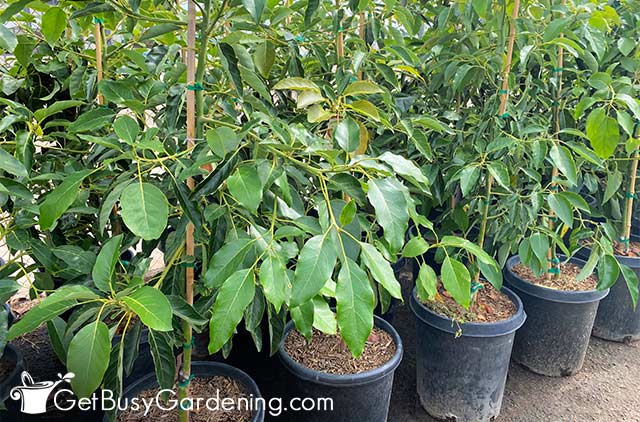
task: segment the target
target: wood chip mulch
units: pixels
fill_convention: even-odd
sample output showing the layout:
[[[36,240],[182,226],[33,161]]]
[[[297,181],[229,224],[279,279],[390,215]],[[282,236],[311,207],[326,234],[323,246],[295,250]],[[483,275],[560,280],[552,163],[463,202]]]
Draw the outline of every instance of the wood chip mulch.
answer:
[[[250,398],[242,385],[232,378],[217,376],[205,378],[195,378],[189,385],[189,396],[195,402],[202,397],[200,409],[189,411],[191,422],[250,422],[254,412],[238,404],[241,408],[232,410],[208,410],[205,404],[206,399],[218,397],[220,406],[225,398],[230,398],[237,404],[239,398]],[[117,417],[120,422],[177,421],[177,410],[167,411],[154,405],[145,417],[143,405],[140,410],[134,412],[131,408],[123,412]],[[155,388],[143,392],[137,396],[142,404],[142,399],[154,400],[161,389]],[[172,401],[178,397],[171,397]],[[171,406],[166,404],[162,407]]]
[[[515,304],[504,294],[498,291],[490,283],[482,283],[483,287],[476,292],[469,309],[466,309],[455,301],[448,292],[444,289],[443,285],[439,282],[438,293],[435,300],[423,303],[426,306],[433,311],[441,315],[452,319],[459,322],[490,323],[505,320],[514,315],[517,311]]]
[[[598,283],[597,275],[592,274],[584,280],[578,281],[576,279],[582,268],[574,263],[564,263],[560,265],[560,274],[547,277],[546,275],[538,276],[534,275],[531,269],[520,263],[511,268],[514,273],[522,279],[534,284],[553,289],[567,291],[586,291],[595,290]]]
[[[304,336],[295,330],[291,331],[286,338],[284,347],[287,353],[297,362],[306,367],[316,371],[332,374],[357,374],[372,370],[380,367],[392,359],[396,351],[396,346],[390,334],[375,326],[367,341],[362,355],[357,359],[353,357],[346,344],[339,335],[328,335],[314,329],[312,340],[308,343]]]
[[[625,252],[625,245],[617,241],[614,247],[615,254],[617,255],[629,257],[640,257],[640,242],[630,241],[629,246],[629,250]]]

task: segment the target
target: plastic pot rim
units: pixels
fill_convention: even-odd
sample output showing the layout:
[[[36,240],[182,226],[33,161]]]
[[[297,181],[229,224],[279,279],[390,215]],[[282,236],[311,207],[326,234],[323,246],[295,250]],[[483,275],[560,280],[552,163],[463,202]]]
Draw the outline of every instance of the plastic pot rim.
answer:
[[[212,368],[220,374],[212,375],[205,375],[203,377],[220,376],[230,377],[239,382],[246,388],[247,392],[255,398],[261,398],[262,396],[256,382],[247,374],[243,371],[230,365],[221,362],[199,361],[195,361],[191,363],[191,371],[197,379],[202,376],[197,375],[199,368]],[[122,398],[132,398],[131,396],[140,392],[140,386],[147,384],[151,384],[153,389],[158,386],[155,371],[140,378],[136,381],[132,383],[123,390]],[[251,422],[262,421],[265,413],[264,403],[260,400],[257,408]]]
[[[318,384],[334,387],[347,387],[363,385],[372,383],[382,378],[395,371],[402,359],[404,353],[402,340],[397,332],[390,323],[379,317],[374,314],[374,325],[390,334],[393,339],[396,346],[396,350],[394,356],[386,363],[379,367],[368,371],[356,374],[331,374],[314,370],[304,366],[293,359],[286,351],[284,346],[286,338],[294,328],[294,321],[289,321],[285,327],[284,334],[278,351],[278,355],[285,368],[301,379]]]
[[[513,291],[508,288],[503,286],[501,292],[507,295],[516,306],[516,313],[506,320],[484,323],[472,322],[456,323],[453,319],[439,314],[433,311],[421,303],[417,296],[417,288],[414,287],[411,297],[410,306],[416,317],[421,321],[435,328],[448,333],[455,334],[461,330],[461,337],[471,337],[486,338],[503,336],[513,333],[522,326],[527,318],[522,301]]]
[[[604,290],[572,291],[558,290],[549,288],[531,283],[522,279],[512,272],[512,268],[520,262],[520,257],[516,255],[508,259],[503,272],[505,280],[513,290],[527,294],[541,299],[559,303],[575,304],[590,303],[599,301],[608,295],[609,289]],[[583,266],[587,263],[583,260],[575,257],[570,257],[569,262]]]

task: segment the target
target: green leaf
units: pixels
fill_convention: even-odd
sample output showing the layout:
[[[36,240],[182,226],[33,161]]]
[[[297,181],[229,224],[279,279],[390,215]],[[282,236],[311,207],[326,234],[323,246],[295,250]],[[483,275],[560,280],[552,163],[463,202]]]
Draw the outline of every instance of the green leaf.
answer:
[[[42,21],[41,26],[42,34],[49,45],[52,45],[60,39],[66,28],[67,22],[67,16],[61,7],[50,7],[42,16]]]
[[[296,109],[303,109],[308,107],[312,105],[322,103],[328,101],[322,95],[315,91],[308,90],[302,91],[298,94],[296,105]]]
[[[569,150],[563,146],[553,145],[549,153],[553,163],[566,178],[572,186],[577,185],[577,172],[575,163]]]
[[[48,117],[70,108],[73,108],[78,106],[84,104],[82,101],[74,100],[63,100],[61,101],[57,101],[52,104],[48,104],[45,108],[41,108],[35,111],[34,114],[35,119],[40,123]]]
[[[373,205],[378,223],[384,228],[384,237],[389,244],[392,252],[398,251],[402,248],[408,225],[409,214],[408,213],[408,205],[405,193],[407,188],[394,178],[386,178],[384,179],[370,180],[368,184],[369,189],[367,195],[369,202]]]
[[[225,70],[228,74],[234,85],[236,92],[239,97],[243,97],[243,89],[242,80],[238,65],[238,59],[232,46],[226,43],[219,43],[219,56]]]
[[[416,280],[417,292],[417,296],[421,301],[426,302],[434,299],[437,291],[437,286],[438,282],[436,274],[432,267],[426,264],[421,264],[418,275]]]
[[[94,109],[84,113],[68,126],[68,131],[72,133],[81,133],[89,131],[94,131],[110,124],[114,116],[114,113],[110,108],[100,108]],[[105,83],[109,81],[101,81]]]
[[[174,387],[174,380],[176,372],[176,361],[174,357],[174,350],[172,342],[168,334],[166,333],[149,330],[148,339],[158,384],[163,389],[170,389]]]
[[[278,90],[293,90],[300,91],[311,90],[320,93],[320,90],[317,85],[310,80],[298,77],[292,77],[283,79],[273,86],[273,89]]]
[[[359,100],[345,105],[362,115],[370,118],[376,121],[380,121],[380,113],[378,108],[370,102],[366,100]]]
[[[238,168],[234,174],[227,179],[227,184],[230,194],[245,208],[255,214],[259,206],[262,201],[263,191],[262,183],[255,166],[251,165],[243,165]]]
[[[310,26],[313,18],[319,6],[320,2],[320,0],[308,0],[307,4],[307,8],[305,9],[304,22],[305,26],[308,27]]]
[[[0,24],[0,48],[7,52],[12,53],[18,44],[16,36],[12,30],[7,28],[4,24]]]
[[[463,197],[466,197],[477,184],[480,174],[480,170],[478,166],[474,165],[469,166],[464,168],[460,173],[460,185]]]
[[[343,93],[344,96],[365,95],[375,94],[384,92],[378,85],[370,81],[356,81],[349,84]]]
[[[349,117],[347,117],[338,124],[335,129],[333,135],[334,139],[343,150],[350,153],[354,151],[358,148],[360,141],[360,128],[356,121]]]
[[[140,36],[139,41],[144,41],[149,40],[168,33],[177,31],[183,28],[182,26],[170,23],[162,23],[153,26],[148,29]]]
[[[350,200],[343,208],[340,214],[339,218],[339,222],[342,227],[349,225],[354,219],[356,215],[357,211],[357,206],[355,200]]]
[[[620,269],[624,278],[631,297],[634,308],[637,307],[639,291],[638,286],[639,283],[637,275],[632,269],[625,265],[619,264]]]
[[[135,142],[140,132],[140,129],[137,121],[132,118],[128,116],[120,116],[114,121],[113,126],[114,130],[118,137],[124,141],[128,144],[133,145]]]
[[[414,258],[423,255],[429,248],[429,244],[424,238],[420,237],[412,237],[406,244],[403,249],[402,254],[403,257]]]
[[[240,144],[241,140],[237,134],[231,129],[227,127],[219,127],[215,129],[211,129],[206,132],[206,139],[209,146],[213,153],[220,158],[225,158],[228,153],[236,149],[239,144]]]
[[[505,189],[510,190],[510,182],[509,173],[507,167],[503,163],[496,161],[488,163],[488,169],[490,173],[497,182]]]
[[[573,225],[573,211],[570,202],[563,197],[559,195],[553,194],[547,195],[547,201],[551,209],[570,229]]]
[[[575,280],[580,281],[584,280],[593,273],[593,271],[597,264],[599,259],[599,256],[596,249],[592,250],[588,259],[586,263],[582,268],[578,275],[577,275]]]
[[[632,113],[636,119],[640,119],[640,104],[638,100],[627,94],[621,93],[617,93],[615,97],[616,100],[626,105]]]
[[[623,176],[621,172],[617,170],[608,173],[607,178],[606,186],[602,201],[603,204],[609,201],[613,196],[617,192],[618,192],[623,181]]]
[[[14,295],[21,287],[21,285],[13,279],[6,278],[4,279],[0,279],[0,303],[4,303],[8,301],[10,297]]]
[[[549,248],[549,242],[548,238],[544,235],[540,233],[533,233],[529,239],[529,243],[534,253],[538,260],[541,265],[546,265],[547,256],[547,252]]]
[[[392,152],[386,151],[377,158],[390,166],[391,166],[394,172],[425,187],[431,184],[420,168],[412,161],[407,159],[400,155],[394,154]]]
[[[329,232],[322,235],[318,235],[311,238],[307,241],[300,252],[295,270],[290,303],[292,307],[298,306],[312,299],[322,288],[331,277],[337,260],[337,252]]]
[[[253,57],[253,61],[256,68],[260,74],[262,76],[266,79],[268,79],[271,69],[275,61],[275,49],[272,43],[268,41],[265,41],[257,46]]]
[[[172,321],[173,315],[171,304],[165,295],[159,290],[150,286],[143,286],[127,296],[123,297],[122,301],[139,317],[143,324],[153,330],[160,331],[173,331]]]
[[[74,373],[75,377],[71,381],[74,392],[80,397],[89,397],[101,384],[109,363],[110,357],[111,346],[109,330],[106,324],[100,321],[95,321],[80,329],[70,342],[67,357],[67,367],[69,371]]]
[[[28,178],[28,174],[27,170],[22,163],[15,158],[10,154],[4,150],[5,149],[0,148],[0,169],[1,169],[17,177],[21,177]]]
[[[315,296],[312,301],[314,309],[313,314],[313,327],[326,334],[333,335],[337,334],[337,325],[336,316],[326,301],[320,296]]]
[[[211,355],[218,352],[227,342],[231,337],[236,327],[241,320],[245,309],[252,302],[255,292],[254,273],[252,269],[244,269],[236,272],[226,280],[219,291],[214,304],[210,321],[210,340],[208,348]]]
[[[117,185],[112,189],[102,203],[100,210],[98,219],[99,223],[99,232],[103,233],[106,226],[113,212],[114,206],[119,201],[122,191],[131,183],[130,179],[129,181],[124,182]]]
[[[102,247],[96,259],[92,272],[92,276],[94,283],[101,291],[110,292],[114,290],[113,277],[115,272],[116,264],[118,263],[123,236],[122,233],[108,240]]]
[[[618,278],[620,274],[620,267],[618,264],[618,262],[614,256],[610,254],[604,254],[600,259],[597,266],[598,276],[598,281],[597,290],[605,290],[610,288],[614,285]]]
[[[471,300],[471,277],[466,267],[460,262],[453,258],[446,256],[443,262],[441,273],[441,279],[444,287],[459,304],[465,308],[468,308]]]
[[[193,326],[202,326],[209,321],[203,316],[191,305],[186,301],[183,297],[175,295],[168,295],[167,298],[169,301],[173,310],[173,314],[192,325]]]
[[[247,10],[252,16],[256,23],[259,23],[265,7],[266,1],[264,0],[242,0],[242,3]]]
[[[67,351],[71,338],[65,334],[66,332],[66,323],[61,317],[56,317],[47,322],[47,329],[50,342],[53,349],[56,355],[61,362],[66,362],[67,358]]]
[[[496,265],[490,265],[483,261],[479,261],[478,264],[481,273],[484,277],[495,289],[500,290],[503,285],[503,277],[501,269]]]
[[[54,224],[66,211],[76,199],[79,191],[79,188],[83,181],[91,172],[90,170],[81,170],[65,177],[64,181],[50,193],[46,195],[44,200],[39,207],[39,215],[40,213],[39,223],[42,230],[50,230]]]
[[[364,242],[360,242],[361,250],[361,256],[362,262],[376,281],[396,299],[402,300],[401,287],[390,264],[378,250],[373,245]]]
[[[619,128],[616,120],[608,116],[605,108],[597,108],[592,111],[587,118],[586,129],[586,134],[592,147],[598,156],[605,159],[611,156],[614,152],[619,141]]]
[[[451,134],[455,133],[450,127],[436,119],[432,117],[425,115],[412,119],[411,121],[413,124],[425,127],[425,128],[433,130],[439,133],[447,133]]]
[[[234,273],[235,273],[247,254],[251,249],[254,243],[251,239],[245,238],[239,238],[225,244],[214,254],[210,261],[206,272],[204,276],[204,283],[207,288],[212,289],[217,289]]]
[[[375,295],[365,272],[351,259],[347,258],[344,262],[339,274],[336,290],[337,312],[337,319],[341,335],[354,357],[359,357],[364,349],[365,344],[373,328],[374,321],[373,312],[375,305]]]
[[[163,192],[153,184],[139,182],[127,186],[122,192],[120,198],[121,215],[125,225],[136,235],[145,240],[151,240],[159,238],[166,228],[169,214],[168,202]]]
[[[286,272],[284,264],[277,254],[269,254],[260,266],[259,279],[261,285],[262,285],[264,294],[267,299],[273,306],[278,313],[283,305],[286,301],[287,297],[287,285],[290,281]]]
[[[292,320],[293,320],[297,331],[301,333],[307,340],[311,340],[313,333],[313,327],[315,307],[313,301],[309,300],[301,305],[291,308],[290,312]]]

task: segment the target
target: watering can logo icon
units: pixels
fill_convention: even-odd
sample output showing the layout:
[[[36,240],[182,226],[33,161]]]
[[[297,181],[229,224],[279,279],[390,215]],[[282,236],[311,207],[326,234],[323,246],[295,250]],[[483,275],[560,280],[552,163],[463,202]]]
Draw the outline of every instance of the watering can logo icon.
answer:
[[[25,371],[21,373],[22,385],[14,387],[10,392],[10,397],[14,400],[21,400],[21,412],[28,414],[41,414],[46,412],[47,408],[47,401],[51,392],[60,384],[64,382],[69,382],[76,375],[70,372],[63,376],[58,373],[59,381],[53,381],[35,382],[29,373]]]

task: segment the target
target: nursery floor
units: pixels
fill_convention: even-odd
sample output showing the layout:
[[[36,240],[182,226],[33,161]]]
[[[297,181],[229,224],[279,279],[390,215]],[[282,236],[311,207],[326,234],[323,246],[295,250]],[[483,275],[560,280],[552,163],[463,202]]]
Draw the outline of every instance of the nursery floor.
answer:
[[[640,395],[638,391],[640,376],[640,343],[626,345],[600,340],[592,337],[584,367],[581,372],[572,377],[552,378],[537,375],[512,362],[509,373],[502,410],[497,422],[571,422],[575,421],[620,422],[640,422]],[[397,307],[394,317],[394,325],[402,337],[405,347],[404,358],[395,375],[395,383],[388,422],[432,422],[436,421],[424,412],[419,403],[415,390],[416,378],[415,367],[414,317],[408,305]],[[403,288],[407,304],[412,284],[403,279]]]

